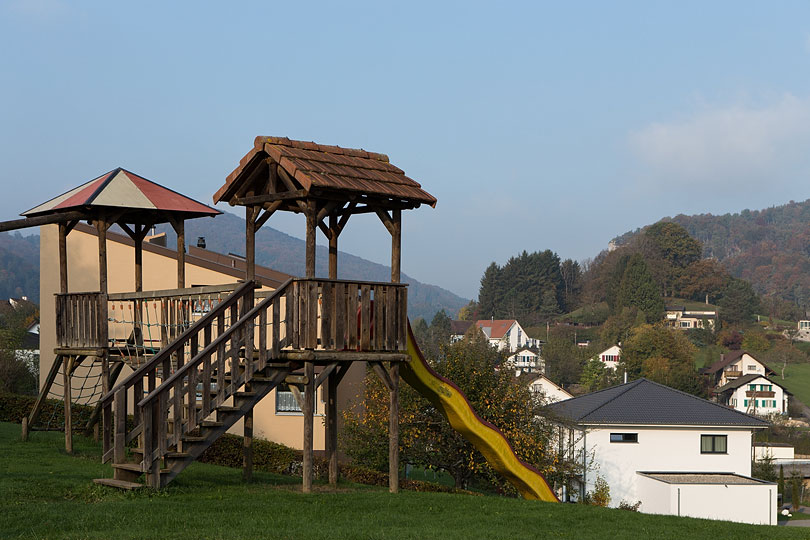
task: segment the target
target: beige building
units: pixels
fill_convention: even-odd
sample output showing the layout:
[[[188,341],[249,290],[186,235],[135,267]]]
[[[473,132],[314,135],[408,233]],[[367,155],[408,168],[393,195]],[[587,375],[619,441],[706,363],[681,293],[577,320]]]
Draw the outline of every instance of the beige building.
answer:
[[[58,233],[56,224],[41,227],[40,265],[41,335],[40,386],[44,383],[55,357],[53,351],[56,346],[55,294],[59,292]],[[295,448],[302,448],[303,417],[291,392],[285,388],[273,391],[254,408],[254,430],[256,435]],[[67,237],[68,271],[69,292],[99,291],[98,237],[95,228],[79,223]],[[191,287],[232,284],[245,278],[245,262],[242,258],[216,253],[188,245],[185,260],[186,283]],[[135,289],[134,262],[134,243],[129,237],[110,230],[107,235],[108,279],[109,293],[130,292]],[[176,289],[177,257],[176,251],[148,241],[143,244],[143,290],[150,291]],[[339,410],[349,407],[355,396],[360,392],[365,366],[359,362],[354,364],[342,382],[338,402]],[[263,290],[273,290],[291,276],[258,266],[255,277],[263,284]],[[324,450],[324,423],[316,420],[314,424],[314,450]],[[322,417],[324,413],[322,387],[316,397],[316,415]],[[121,309],[112,302],[109,318],[115,320]],[[229,431],[240,436],[243,431],[241,419]],[[112,322],[110,339],[126,340],[126,335],[115,335]],[[126,378],[133,371],[126,365],[118,380]],[[156,337],[144,331],[144,342],[157,341]],[[76,388],[82,381],[74,379],[72,387]]]
[[[689,310],[682,306],[667,306],[666,310],[665,319],[667,325],[673,328],[684,330],[695,329],[706,329],[714,331],[717,318],[717,310]]]

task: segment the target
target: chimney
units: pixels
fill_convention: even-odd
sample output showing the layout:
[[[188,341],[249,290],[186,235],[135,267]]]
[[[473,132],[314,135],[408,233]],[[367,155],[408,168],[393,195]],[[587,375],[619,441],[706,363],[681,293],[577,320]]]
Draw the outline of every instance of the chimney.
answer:
[[[201,237],[198,237],[196,246],[201,249],[206,249],[206,241],[204,236],[199,236]]]

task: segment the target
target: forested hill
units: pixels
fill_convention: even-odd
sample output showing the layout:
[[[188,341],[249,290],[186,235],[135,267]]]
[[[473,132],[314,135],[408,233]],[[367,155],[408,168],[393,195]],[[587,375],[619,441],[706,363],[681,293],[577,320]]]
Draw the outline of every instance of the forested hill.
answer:
[[[18,233],[5,233],[0,235],[0,299],[17,298],[26,296],[35,303],[39,303],[39,235],[22,236]]]
[[[740,213],[719,215],[705,214],[688,216],[680,215],[664,220],[677,222],[703,244],[703,257],[718,259],[730,273],[751,283],[759,293],[773,295],[800,306],[805,310],[810,309],[810,199],[761,210],[744,210]],[[613,239],[617,245],[624,245],[641,231],[637,230]]]

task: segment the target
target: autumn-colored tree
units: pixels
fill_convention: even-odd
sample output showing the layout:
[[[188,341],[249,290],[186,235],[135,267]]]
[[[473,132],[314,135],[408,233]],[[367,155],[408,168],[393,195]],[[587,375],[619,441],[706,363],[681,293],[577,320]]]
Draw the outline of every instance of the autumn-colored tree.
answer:
[[[742,348],[745,350],[755,352],[762,352],[766,351],[771,347],[771,343],[763,332],[759,331],[747,331],[743,337],[742,344]]]
[[[622,359],[631,378],[644,377],[677,389],[697,395],[703,395],[706,389],[702,379],[696,371],[694,361],[695,348],[683,332],[659,324],[655,325],[646,324],[634,328],[630,337],[622,347]]]
[[[441,361],[430,363],[436,371],[454,382],[464,393],[478,415],[498,427],[504,434],[519,457],[545,474],[550,481],[568,476],[578,465],[558,460],[550,443],[554,430],[550,423],[543,420],[542,401],[530,393],[527,385],[514,378],[510,370],[496,369],[504,360],[503,354],[490,346],[479,332],[470,334],[457,343],[444,346]],[[458,433],[453,430],[439,411],[407,385],[402,385],[400,395],[400,426],[401,460],[418,466],[446,471],[453,477],[457,487],[466,487],[473,479],[490,483],[498,489],[514,493],[513,489],[489,467],[482,455]],[[388,393],[373,373],[368,373],[364,393],[365,407],[344,411],[343,449],[355,462],[382,470],[387,468]]]

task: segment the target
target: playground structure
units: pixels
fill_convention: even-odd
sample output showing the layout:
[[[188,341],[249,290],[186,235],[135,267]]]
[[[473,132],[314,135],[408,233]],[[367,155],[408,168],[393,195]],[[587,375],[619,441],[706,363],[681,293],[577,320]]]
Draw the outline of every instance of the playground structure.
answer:
[[[458,388],[431,371],[409,331],[407,316],[407,286],[400,283],[402,211],[437,201],[381,154],[272,137],[259,137],[213,199],[246,208],[246,253],[244,282],[230,285],[185,288],[183,219],[217,214],[215,210],[118,169],[24,214],[26,219],[0,224],[0,230],[52,223],[59,223],[60,289],[56,304],[57,359],[27,423],[33,424],[41,402],[62,365],[64,384],[66,449],[70,450],[70,372],[84,360],[100,363],[103,392],[93,419],[101,418],[103,461],[113,465],[113,478],[96,479],[97,483],[124,488],[140,487],[139,478],[155,489],[166,485],[224,433],[242,419],[244,442],[243,475],[249,479],[252,472],[253,408],[278,385],[288,383],[303,412],[303,492],[312,490],[313,423],[316,389],[323,385],[326,397],[325,444],[330,484],[338,481],[337,430],[337,396],[340,384],[353,362],[370,364],[389,390],[390,407],[389,428],[389,490],[399,490],[399,384],[400,376],[430,400],[448,419],[526,499],[558,500],[539,473],[518,459],[498,429],[478,418]],[[277,211],[299,212],[306,217],[305,277],[289,279],[273,290],[261,290],[255,276],[255,232]],[[338,238],[352,215],[375,213],[391,235],[391,282],[337,280]],[[170,222],[177,232],[177,290],[147,292],[142,290],[142,242],[148,228],[159,222]],[[99,291],[71,293],[67,290],[66,236],[78,220],[92,221],[98,231]],[[135,292],[112,295],[107,292],[105,231],[117,222],[135,241]],[[316,230],[320,229],[329,241],[329,278],[315,277]],[[155,210],[122,188],[133,184]],[[128,317],[111,312],[117,301],[129,305]],[[124,363],[134,371],[117,383]],[[134,210],[128,206],[133,199],[142,204]],[[117,182],[120,194],[109,188]]]

